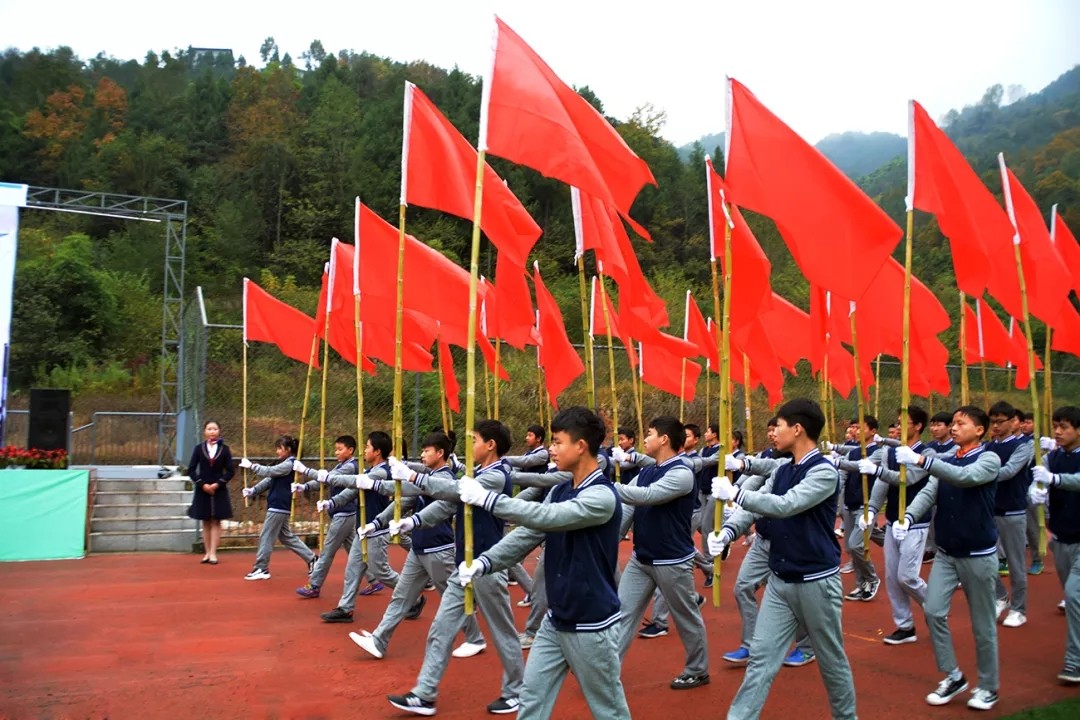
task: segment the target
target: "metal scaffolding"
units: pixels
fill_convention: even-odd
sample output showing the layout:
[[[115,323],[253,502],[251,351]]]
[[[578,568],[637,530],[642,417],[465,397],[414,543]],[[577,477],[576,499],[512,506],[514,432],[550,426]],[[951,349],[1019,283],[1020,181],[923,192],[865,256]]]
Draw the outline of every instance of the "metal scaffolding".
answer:
[[[160,398],[158,424],[158,462],[164,465],[176,460],[177,413],[181,396],[182,364],[184,348],[181,343],[188,204],[185,200],[30,186],[27,193],[26,208],[92,215],[118,219],[165,223],[164,275],[160,369]]]

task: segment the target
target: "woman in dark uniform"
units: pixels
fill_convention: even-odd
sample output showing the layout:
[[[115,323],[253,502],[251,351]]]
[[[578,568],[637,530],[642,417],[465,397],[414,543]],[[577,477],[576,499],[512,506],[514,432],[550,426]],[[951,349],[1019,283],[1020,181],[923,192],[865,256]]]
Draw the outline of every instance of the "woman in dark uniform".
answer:
[[[207,421],[204,425],[204,441],[194,448],[189,464],[189,475],[194,484],[194,495],[188,516],[202,521],[205,553],[201,563],[218,564],[217,551],[221,536],[221,520],[232,518],[232,509],[227,484],[235,474],[230,449],[220,438],[220,428],[216,421]]]

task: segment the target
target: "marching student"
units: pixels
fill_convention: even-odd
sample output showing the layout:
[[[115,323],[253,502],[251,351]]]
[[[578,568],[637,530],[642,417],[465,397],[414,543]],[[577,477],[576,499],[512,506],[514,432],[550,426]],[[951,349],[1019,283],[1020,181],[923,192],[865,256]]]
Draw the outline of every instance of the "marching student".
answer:
[[[634,485],[617,485],[623,503],[633,509],[624,508],[623,535],[630,525],[634,525],[633,552],[619,580],[619,598],[623,609],[620,648],[620,656],[625,657],[654,591],[659,588],[674,615],[686,654],[685,670],[669,684],[674,689],[689,689],[709,683],[707,646],[703,622],[694,587],[694,547],[691,524],[696,486],[694,475],[680,451],[687,439],[684,427],[675,417],[661,416],[650,422],[644,450],[655,463],[640,470]]]
[[[447,579],[447,585],[428,633],[423,663],[413,689],[405,694],[387,696],[390,704],[403,711],[426,716],[435,715],[438,686],[446,671],[451,654],[451,642],[465,623],[463,586],[459,579],[459,569]],[[518,711],[523,671],[523,658],[511,610],[505,571],[496,571],[475,579],[472,583],[476,603],[486,620],[504,670],[500,697],[486,707],[493,714],[510,714]],[[510,431],[497,420],[482,420],[473,431],[473,458],[479,467],[475,480],[486,489],[508,495],[512,493],[510,467],[501,460],[511,445]],[[502,539],[505,522],[486,510],[478,508],[472,511],[474,553],[482,554]],[[404,464],[395,464],[393,472],[403,482],[413,478],[418,489],[442,500],[459,491],[458,480],[414,475]],[[392,534],[407,533],[443,520],[443,507],[434,502],[419,513],[390,524]],[[456,516],[455,533],[455,559],[459,567],[464,560],[464,505],[459,498],[454,504]]]
[[[253,463],[246,457],[241,459],[239,467],[250,469],[252,473],[262,478],[257,484],[242,491],[243,498],[250,498],[267,491],[267,511],[260,535],[254,567],[244,580],[270,580],[269,566],[275,538],[306,561],[309,576],[318,557],[295,535],[289,526],[291,506],[290,478],[292,474],[297,446],[297,440],[289,435],[281,435],[275,443],[275,454],[279,462],[275,465],[267,466]]]
[[[1028,439],[1033,439],[1034,429],[1034,414],[1029,411],[1023,411],[1020,418],[1019,431],[1022,436]]]
[[[525,443],[527,451],[524,455],[515,456],[505,455],[504,459],[512,468],[526,472],[544,472],[547,468],[549,461],[549,451],[544,447],[545,429],[538,424],[528,426],[525,438]],[[517,603],[518,607],[531,607],[535,581],[520,563],[508,569],[508,574],[511,584],[518,584],[526,593],[524,598]]]
[[[295,590],[301,597],[311,599],[319,597],[321,587],[339,548],[344,545],[347,554],[351,549],[357,521],[358,506],[356,500],[333,507],[329,512],[331,521],[324,537],[322,551],[310,574],[308,583]],[[357,441],[352,435],[341,435],[335,441],[334,453],[337,462],[327,475],[356,475],[359,471],[358,462],[354,456]],[[295,494],[317,490],[320,484],[318,478],[318,470],[306,467],[298,458],[293,465],[294,470],[310,480],[305,483],[292,483],[291,490]],[[337,496],[346,489],[338,487],[332,489],[332,497]]]
[[[637,440],[636,434],[636,430],[628,426],[618,427],[617,440],[617,447],[623,454],[627,456],[634,451]],[[620,472],[620,482],[626,484],[631,483],[639,472],[639,468],[627,462],[624,462],[619,464]],[[613,447],[611,453],[613,461],[615,454],[615,447]]]
[[[855,577],[855,586],[843,599],[850,601],[872,601],[881,585],[875,566],[864,545],[864,533],[858,530],[858,519],[863,516],[865,508],[862,488],[863,476],[858,465],[862,459],[862,449],[857,447],[848,452],[847,458],[839,463],[843,484],[843,498],[840,510],[845,543]],[[857,416],[851,420],[856,432],[855,442],[859,443],[859,432],[868,443],[866,450],[867,458],[877,450],[877,444],[873,440],[877,433],[878,421],[873,415],[864,415],[861,430]]]
[[[989,410],[991,442],[986,447],[1001,459],[1001,468],[998,474],[994,510],[1000,549],[1004,552],[1006,565],[1011,569],[1009,580],[1011,592],[1007,590],[999,574],[995,580],[997,601],[995,606],[996,618],[1008,611],[1002,624],[1006,627],[1020,627],[1026,623],[1027,577],[1025,562],[1027,491],[1031,483],[1031,467],[1034,455],[1033,443],[1018,432],[1019,419],[1023,414],[1004,401],[998,401]]]
[[[703,500],[701,512],[696,514],[694,530],[701,533],[700,551],[706,563],[711,566],[713,559],[708,553],[707,536],[712,531],[715,509],[715,501],[711,495],[711,482],[716,473],[716,468],[704,467],[697,474],[698,488]],[[704,459],[717,457],[720,449],[719,436],[719,424],[714,422],[707,425],[704,435],[705,444],[699,454]],[[737,457],[745,456],[743,446],[744,439],[741,431],[735,430],[732,434],[730,446]],[[713,584],[713,573],[710,566],[705,572],[704,588],[711,588]]]
[[[897,521],[899,508],[900,464],[897,459],[897,448],[886,447],[875,451],[869,458],[858,462],[859,470],[874,480],[869,506],[869,518],[858,517],[857,528],[860,535],[869,524],[876,526],[878,509],[884,505],[886,512],[886,532],[884,537],[885,583],[891,606],[895,631],[883,638],[884,644],[895,645],[917,642],[917,636],[911,604],[913,599],[921,609],[925,602],[927,585],[920,575],[932,515],[929,511],[912,522],[904,539],[898,540],[888,527]],[[920,439],[927,419],[927,413],[920,407],[909,405],[907,447],[922,455],[934,454]],[[927,472],[916,468],[908,468],[906,475],[907,498],[914,499],[927,483]]]
[[[999,680],[997,626],[994,611],[997,533],[994,517],[996,484],[1001,465],[998,455],[985,449],[982,440],[990,426],[986,411],[974,406],[963,406],[955,411],[951,432],[957,448],[954,454],[931,458],[905,446],[896,449],[896,458],[901,463],[926,470],[930,476],[925,486],[911,502],[904,516],[891,524],[893,538],[903,543],[910,528],[936,506],[934,522],[938,552],[932,564],[924,607],[938,669],[947,674],[926,698],[928,705],[945,705],[969,686],[957,663],[948,621],[953,596],[959,585],[967,598],[975,642],[979,681],[967,704],[971,709],[990,710],[998,700]]]
[[[758,492],[736,487],[723,476],[713,481],[713,494],[718,501],[732,501],[747,512],[737,514],[718,532],[709,534],[710,552],[718,556],[747,527],[750,513],[769,518],[768,531],[770,539],[769,566],[772,574],[767,583],[753,637],[745,677],[728,711],[728,720],[756,719],[761,715],[770,687],[800,626],[805,627],[819,663],[834,719],[847,720],[855,718],[856,697],[850,666],[844,650],[841,619],[842,587],[839,575],[840,549],[834,529],[840,480],[838,470],[815,447],[826,418],[814,401],[798,399],[785,403],[777,412],[776,446],[779,451],[792,453],[792,459],[776,468]],[[756,461],[750,461],[747,472],[755,472]]]
[[[622,504],[612,483],[605,478],[596,459],[605,430],[599,417],[582,406],[560,411],[552,421],[552,457],[560,471],[569,472],[573,478],[556,486],[540,506],[490,491],[468,477],[461,482],[460,498],[518,526],[513,532],[475,558],[471,564],[460,564],[459,581],[466,585],[518,562],[541,543],[545,543],[545,562],[551,570],[545,581],[550,608],[539,630],[526,663],[519,718],[550,718],[560,689],[568,671],[573,671],[594,719],[619,720],[630,717],[620,677],[620,605],[616,581]]]
[[[450,521],[456,509],[452,503],[434,501],[441,509],[444,519],[416,529],[411,533],[412,543],[391,599],[377,628],[372,632],[350,633],[350,638],[360,647],[377,659],[383,658],[393,634],[402,620],[417,616],[426,602],[422,592],[429,578],[441,596],[445,591],[447,582],[455,567],[455,550],[454,531]],[[448,436],[440,431],[424,436],[421,448],[421,459],[432,477],[457,481],[447,462],[452,448]],[[487,646],[479,628],[474,614],[466,617],[463,629],[467,644],[481,649]],[[394,506],[390,504],[358,533],[361,538],[388,526],[393,517]],[[433,502],[423,496],[403,497],[403,503],[410,504],[415,514]],[[393,493],[392,483],[385,483]],[[382,487],[373,487],[378,491],[382,491]],[[384,484],[376,480],[376,486]]]
[[[1047,527],[1051,535],[1049,546],[1053,553],[1055,568],[1064,591],[1067,628],[1064,664],[1057,676],[1059,680],[1071,684],[1080,684],[1080,407],[1066,406],[1056,409],[1052,416],[1054,438],[1058,446],[1045,456],[1043,465],[1035,466],[1029,494],[1033,506],[1048,505]]]
[[[925,445],[937,455],[944,455],[954,448],[956,444],[951,437],[952,414],[945,412],[938,412],[931,417],[928,428],[932,439]]]

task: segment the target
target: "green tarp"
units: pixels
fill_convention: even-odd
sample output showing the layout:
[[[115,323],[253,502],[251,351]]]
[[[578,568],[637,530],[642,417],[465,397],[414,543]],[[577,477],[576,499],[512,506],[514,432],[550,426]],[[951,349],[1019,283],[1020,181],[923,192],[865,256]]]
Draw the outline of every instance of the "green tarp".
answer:
[[[88,498],[89,474],[86,470],[6,470],[0,470],[0,561],[19,561],[80,558],[84,556]]]

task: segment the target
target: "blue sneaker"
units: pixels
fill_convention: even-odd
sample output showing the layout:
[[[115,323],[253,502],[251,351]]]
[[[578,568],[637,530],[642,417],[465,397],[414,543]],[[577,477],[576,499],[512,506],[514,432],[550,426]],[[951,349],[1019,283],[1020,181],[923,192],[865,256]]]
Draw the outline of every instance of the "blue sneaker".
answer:
[[[747,664],[750,657],[750,653],[747,647],[740,647],[735,651],[725,653],[722,657],[723,660],[730,663],[741,665]]]
[[[788,654],[783,663],[785,666],[794,667],[798,667],[803,666],[815,661],[816,657],[813,651],[804,651],[797,647]]]

